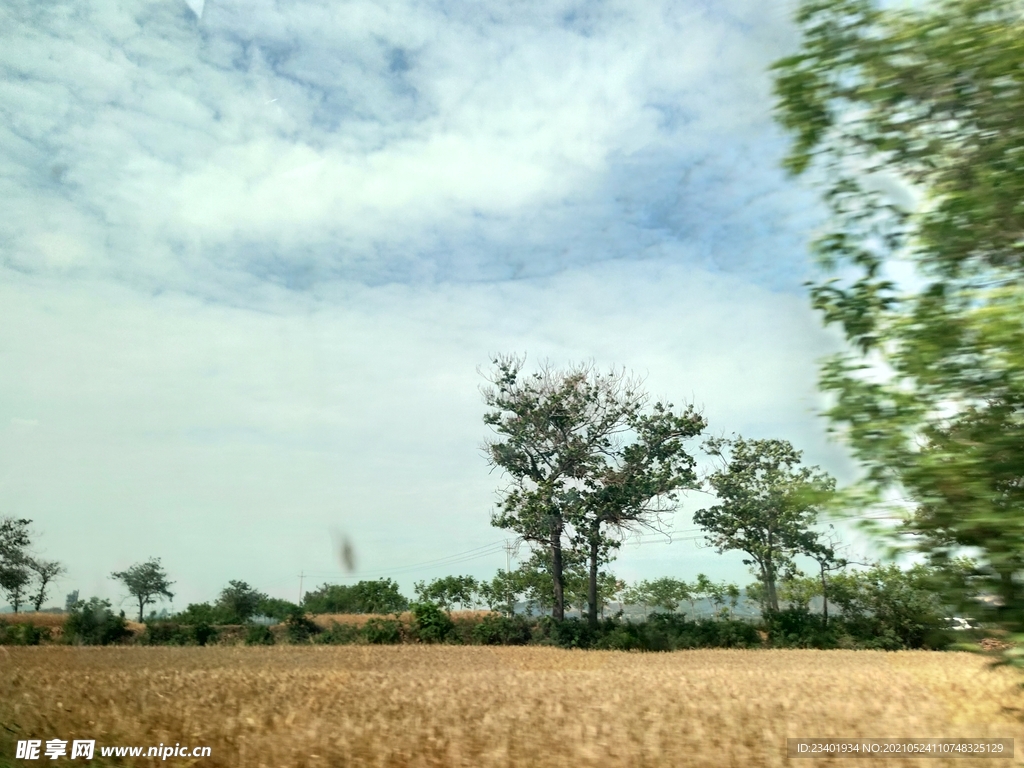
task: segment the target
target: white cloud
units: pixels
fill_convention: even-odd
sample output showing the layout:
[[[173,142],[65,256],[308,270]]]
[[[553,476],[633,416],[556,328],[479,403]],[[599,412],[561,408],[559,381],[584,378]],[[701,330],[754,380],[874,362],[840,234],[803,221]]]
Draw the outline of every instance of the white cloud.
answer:
[[[0,223],[8,264],[53,273],[76,267],[158,286],[214,291],[221,268],[287,281],[296,269],[315,282],[342,276],[371,282],[421,276],[476,279],[524,269],[535,274],[560,268],[546,253],[568,249],[611,217],[630,223],[633,241],[649,228],[608,180],[645,174],[652,161],[666,170],[638,191],[642,207],[675,199],[682,169],[699,161],[711,170],[690,180],[711,216],[687,216],[688,238],[716,241],[706,222],[732,217],[737,201],[723,181],[723,145],[741,147],[764,143],[770,105],[765,67],[780,52],[789,27],[779,10],[744,1],[707,6],[659,2],[581,6],[571,3],[524,4],[513,12],[502,4],[280,4],[217,2],[196,16],[175,1],[141,0],[94,11],[87,25],[70,18],[57,6],[35,13],[25,3],[7,13],[13,43],[1,53],[0,107],[12,128],[0,138],[0,163],[9,179],[3,190],[21,214]],[[776,139],[742,168],[746,187],[770,190],[770,207],[746,206],[744,225],[770,237],[781,206],[798,212],[804,201],[780,194]],[[62,259],[40,242],[56,230],[70,230]],[[613,242],[582,261],[631,255],[628,244]],[[416,250],[434,255],[417,266]],[[53,224],[55,209],[68,225]]]

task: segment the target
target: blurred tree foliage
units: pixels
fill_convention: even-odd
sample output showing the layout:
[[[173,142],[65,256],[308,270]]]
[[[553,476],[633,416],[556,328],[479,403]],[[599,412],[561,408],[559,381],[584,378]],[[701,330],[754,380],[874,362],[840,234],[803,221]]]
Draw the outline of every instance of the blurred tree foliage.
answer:
[[[383,578],[375,580],[363,580],[354,585],[335,585],[325,584],[315,590],[306,593],[303,597],[302,606],[305,610],[315,614],[334,613],[357,613],[384,614],[399,613],[408,609],[410,603],[399,591],[399,585],[390,578]]]
[[[418,602],[427,602],[436,604],[449,613],[457,602],[462,610],[475,605],[480,586],[474,577],[467,575],[463,576],[448,576],[434,579],[429,582],[423,581],[414,583],[414,591]]]
[[[835,400],[827,415],[868,471],[862,501],[879,504],[903,495],[913,506],[901,534],[940,567],[965,552],[976,556],[983,586],[998,597],[1002,622],[1024,631],[1024,328],[1024,5],[1018,0],[947,0],[912,10],[882,10],[868,0],[804,0],[796,17],[804,33],[800,52],[775,63],[778,121],[796,137],[786,167],[809,176],[821,187],[832,216],[828,230],[815,241],[814,250],[830,276],[811,287],[814,306],[844,332],[850,350],[825,362],[820,384]]]

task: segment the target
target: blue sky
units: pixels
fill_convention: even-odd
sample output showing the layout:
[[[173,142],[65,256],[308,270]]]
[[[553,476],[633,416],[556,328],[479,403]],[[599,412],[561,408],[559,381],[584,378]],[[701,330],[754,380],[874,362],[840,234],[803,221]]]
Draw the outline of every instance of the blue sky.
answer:
[[[769,64],[798,44],[789,5],[737,0],[709,2],[267,2],[136,0],[90,6],[12,1],[0,8],[0,362],[0,512],[34,519],[41,550],[70,568],[57,590],[121,599],[109,572],[157,555],[177,582],[175,606],[210,598],[230,579],[242,579],[284,598],[297,594],[300,571],[308,584],[394,574],[409,594],[413,580],[459,571],[489,577],[506,559],[488,546],[508,536],[488,525],[500,479],[487,471],[479,369],[495,353],[518,352],[557,364],[589,359],[644,374],[653,395],[703,406],[713,432],[787,438],[843,479],[853,472],[841,449],[827,443],[814,387],[816,360],[836,346],[810,310],[802,283],[812,273],[805,243],[822,216],[813,194],[778,169],[787,141],[771,120]],[[615,570],[626,579],[698,573],[749,582],[742,559],[679,542],[625,547]],[[341,573],[332,541],[342,531],[357,551],[357,574]],[[454,563],[416,565],[477,548],[485,554]],[[689,531],[695,495],[675,517],[676,530]]]

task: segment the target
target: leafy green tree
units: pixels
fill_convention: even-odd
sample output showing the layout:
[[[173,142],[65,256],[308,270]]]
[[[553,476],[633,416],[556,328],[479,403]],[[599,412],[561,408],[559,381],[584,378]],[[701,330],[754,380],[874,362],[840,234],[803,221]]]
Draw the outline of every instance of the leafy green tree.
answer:
[[[779,598],[789,606],[807,610],[812,600],[817,597],[822,595],[821,581],[815,577],[810,577],[801,573],[793,572],[779,582],[778,589]]]
[[[888,504],[893,497],[911,500],[905,526],[880,531],[927,554],[935,565],[946,567],[965,551],[977,552],[977,576],[1002,603],[1002,620],[1018,631],[1024,630],[1024,317],[1024,125],[1024,19],[1015,0],[948,0],[912,10],[883,10],[868,0],[805,0],[796,18],[804,31],[801,51],[776,63],[779,120],[796,138],[786,166],[817,181],[833,217],[829,228],[813,247],[827,274],[811,289],[814,306],[845,334],[850,349],[825,363],[820,384],[834,399],[828,417],[868,472],[860,497],[864,504]]]
[[[526,582],[522,573],[518,570],[508,572],[500,569],[490,581],[481,583],[479,587],[479,594],[484,603],[491,610],[498,611],[507,616],[511,617],[515,612],[516,604],[525,596],[527,589]]]
[[[231,580],[228,585],[220,592],[216,606],[226,624],[242,624],[248,622],[258,611],[261,604],[269,597],[243,581]]]
[[[464,609],[474,604],[479,587],[477,580],[473,576],[450,576],[434,579],[428,583],[423,581],[414,583],[414,590],[418,601],[435,603],[450,613],[452,607],[457,603]]]
[[[605,449],[603,463],[597,466],[579,495],[580,503],[573,521],[577,547],[585,547],[588,558],[588,616],[591,627],[596,628],[598,617],[598,567],[607,560],[609,551],[617,548],[622,541],[615,536],[642,528],[658,528],[662,513],[674,509],[679,491],[696,487],[695,459],[687,452],[685,441],[701,433],[706,425],[705,419],[690,406],[681,414],[672,413],[672,404],[657,403],[647,412],[640,410],[648,402],[645,394],[634,395],[640,408],[632,407],[624,412],[624,425],[628,430],[628,440],[624,434]]]
[[[686,582],[670,577],[661,577],[653,580],[643,580],[623,592],[623,598],[625,602],[642,606],[645,611],[645,617],[648,608],[655,608],[674,613],[678,611],[680,603],[685,600],[689,601],[693,596],[691,587]]]
[[[743,562],[754,567],[765,588],[766,609],[779,611],[776,583],[785,569],[793,567],[793,555],[807,551],[818,539],[813,529],[819,511],[835,489],[833,479],[817,468],[800,467],[801,453],[785,440],[748,440],[738,436],[733,439],[711,438],[705,444],[707,452],[724,462],[707,480],[720,503],[712,507],[699,510],[694,514],[694,522],[705,530],[707,539],[718,551],[739,550],[750,556]]]
[[[491,385],[482,391],[488,409],[483,421],[499,436],[485,445],[490,464],[504,471],[510,481],[491,523],[497,527],[515,531],[525,540],[543,547],[550,554],[553,597],[552,617],[561,622],[565,611],[563,543],[579,506],[579,489],[603,463],[602,452],[610,447],[614,436],[623,430],[626,415],[640,406],[634,383],[615,373],[601,374],[588,365],[578,365],[562,371],[546,365],[534,374],[524,374],[524,358],[505,356],[492,359],[494,369],[489,377]]]
[[[731,615],[731,611],[736,608],[740,595],[740,590],[736,585],[725,582],[713,582],[708,579],[703,574],[699,574],[696,592],[706,597],[715,609],[716,614],[727,617]]]
[[[58,562],[32,558],[27,565],[34,572],[36,580],[36,590],[31,599],[35,611],[39,612],[46,599],[48,589],[54,579],[66,573],[66,569]]]
[[[641,390],[641,381],[622,372],[601,373],[587,363],[559,370],[545,364],[537,374],[525,375],[523,357],[497,357],[483,398],[490,409],[483,419],[499,437],[486,445],[490,464],[503,470],[510,481],[492,521],[495,526],[513,530],[551,554],[554,620],[564,619],[566,591],[564,582],[565,548],[585,552],[588,562],[588,598],[590,622],[597,622],[599,569],[620,541],[609,534],[655,524],[660,513],[672,508],[676,491],[694,482],[693,459],[685,452],[683,440],[700,433],[706,422],[691,407],[677,416],[668,405],[658,403],[648,410],[648,396]]]
[[[146,605],[155,603],[157,598],[162,596],[172,600],[173,596],[169,589],[173,582],[168,581],[166,573],[162,567],[159,558],[152,558],[144,563],[135,564],[124,571],[111,573],[111,578],[122,582],[130,595],[138,601],[139,605],[138,621],[142,622]]]
[[[398,584],[389,578],[375,580],[363,580],[354,585],[325,585],[304,594],[302,606],[308,611],[316,614],[333,613],[361,613],[384,614],[399,613],[408,609],[410,602],[400,593]]]
[[[5,517],[0,519],[0,586],[16,613],[25,600],[32,576],[30,565],[31,559],[27,550],[31,543],[30,520],[21,518]]]
[[[837,571],[843,571],[851,562],[837,553],[837,541],[833,535],[829,537],[809,538],[803,549],[803,553],[814,560],[818,566],[819,572],[820,594],[822,598],[822,604],[823,626],[827,628],[829,619],[829,600],[830,574]]]

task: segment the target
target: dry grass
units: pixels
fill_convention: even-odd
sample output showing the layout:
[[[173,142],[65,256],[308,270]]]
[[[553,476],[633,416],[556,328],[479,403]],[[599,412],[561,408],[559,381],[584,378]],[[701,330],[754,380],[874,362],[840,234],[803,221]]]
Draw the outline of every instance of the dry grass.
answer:
[[[762,650],[746,651],[715,650],[654,654],[567,651],[545,648],[400,646],[167,648],[163,647],[82,648],[49,646],[0,648],[0,720],[20,738],[96,738],[99,745],[199,744],[211,746],[213,755],[194,764],[243,768],[303,766],[527,766],[531,768],[607,766],[783,766],[786,737],[1024,737],[1024,696],[1013,671],[987,669],[983,658],[961,653]],[[905,759],[899,766],[1007,766],[1012,760]],[[892,766],[895,762],[861,758],[854,763],[810,759],[797,762],[798,768],[829,765]]]
[[[20,612],[18,613],[6,613],[0,614],[0,621],[11,624],[27,623],[37,627],[42,627],[50,629],[61,627],[67,618],[68,613],[30,612]]]
[[[395,619],[395,614],[386,615],[364,614],[320,614],[314,615],[310,614],[310,618],[319,626],[326,629],[330,627],[332,623],[361,627],[372,619]],[[466,610],[462,611],[452,611],[450,615],[454,620],[465,619],[478,620],[494,612],[486,610]],[[412,623],[413,619],[411,612],[405,612],[398,615],[398,620],[407,625]]]

